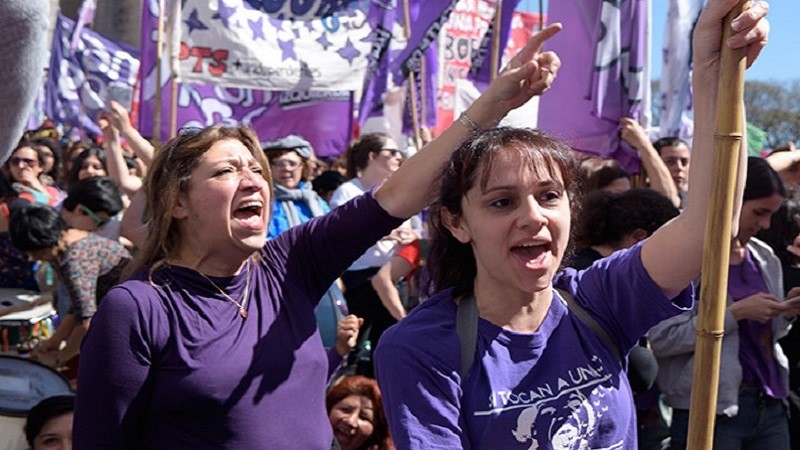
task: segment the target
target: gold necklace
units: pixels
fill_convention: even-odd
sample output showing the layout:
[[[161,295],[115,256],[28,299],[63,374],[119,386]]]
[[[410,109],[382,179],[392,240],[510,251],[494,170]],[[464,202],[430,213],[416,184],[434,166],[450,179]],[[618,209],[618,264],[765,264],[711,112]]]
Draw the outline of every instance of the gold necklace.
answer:
[[[248,258],[247,265],[246,283],[243,296],[241,302],[238,302],[229,295],[222,289],[217,285],[206,275],[199,271],[197,272],[204,278],[226,298],[237,306],[239,307],[239,313],[242,318],[247,319],[248,313],[245,308],[249,297],[250,271],[250,262]]]

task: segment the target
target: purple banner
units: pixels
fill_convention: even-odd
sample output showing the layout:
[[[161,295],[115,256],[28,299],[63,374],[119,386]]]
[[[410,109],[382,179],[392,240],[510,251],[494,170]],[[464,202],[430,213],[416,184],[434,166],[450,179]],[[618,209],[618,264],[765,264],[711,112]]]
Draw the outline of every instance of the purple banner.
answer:
[[[45,89],[45,112],[55,123],[88,131],[95,134],[100,134],[99,128],[96,124],[98,114],[105,108],[109,83],[120,83],[132,86],[135,82],[139,67],[138,52],[129,46],[109,40],[88,29],[82,30],[74,52],[70,50],[71,37],[75,22],[58,14],[54,33],[50,64]]]
[[[431,44],[435,44],[439,33],[449,17],[457,2],[453,0],[408,0],[411,22],[411,33],[406,46],[392,63],[392,72],[396,83],[400,83],[411,72],[418,72],[426,51]]]
[[[549,92],[540,98],[539,126],[542,130],[566,140],[574,149],[599,157],[615,159],[631,172],[638,172],[639,163],[638,152],[619,139],[619,122],[622,117],[630,117],[639,120],[643,113],[643,100],[648,98],[649,81],[645,79],[647,58],[647,1],[633,0],[625,2],[598,2],[594,0],[580,0],[573,2],[553,2],[548,13],[550,22],[561,22],[569,33],[557,36],[548,43],[547,49],[558,53],[566,70],[559,72],[559,76]]]
[[[376,24],[366,73],[359,108],[359,124],[363,125],[369,117],[382,116],[385,100],[384,96],[388,89],[388,80],[390,59],[391,55],[390,48],[393,37],[392,32],[395,24],[397,9],[393,1],[387,1],[382,3],[376,2],[370,10],[370,22]]]
[[[494,32],[494,19],[490,23],[478,49],[473,53],[469,74],[469,78],[475,81],[488,84],[491,80],[492,52],[492,44]],[[502,56],[502,52],[506,48],[511,30],[511,24],[515,9],[521,0],[505,0],[502,4],[500,20],[499,51],[497,56],[498,70],[501,68]]]
[[[298,134],[311,142],[317,155],[323,157],[340,155],[346,148],[351,136],[353,109],[352,93],[347,91],[290,92],[266,91],[238,88],[227,88],[187,83],[179,83],[177,99],[177,114],[176,129],[187,126],[206,126],[214,124],[231,125],[243,125],[253,129],[261,141],[277,139],[289,134]],[[144,136],[153,136],[156,132],[154,124],[156,88],[156,33],[158,22],[158,0],[146,0],[142,20],[142,84],[140,92],[139,119],[139,129]],[[169,65],[165,59],[162,67],[161,92],[161,119],[158,129],[162,142],[169,138],[169,116],[170,94]]]

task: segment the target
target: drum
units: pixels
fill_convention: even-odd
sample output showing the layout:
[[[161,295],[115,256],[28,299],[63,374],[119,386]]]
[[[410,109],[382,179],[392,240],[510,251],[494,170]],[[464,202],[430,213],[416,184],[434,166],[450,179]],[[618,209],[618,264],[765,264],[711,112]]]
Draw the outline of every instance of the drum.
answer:
[[[0,354],[22,354],[27,353],[31,350],[42,340],[49,338],[53,333],[53,321],[54,311],[52,305],[52,297],[48,294],[43,294],[22,289],[0,288]]]
[[[45,398],[55,395],[67,394],[72,393],[68,381],[55,370],[39,363],[22,357],[7,355],[0,355],[0,450],[10,449],[17,450],[26,447],[23,428],[28,410]]]

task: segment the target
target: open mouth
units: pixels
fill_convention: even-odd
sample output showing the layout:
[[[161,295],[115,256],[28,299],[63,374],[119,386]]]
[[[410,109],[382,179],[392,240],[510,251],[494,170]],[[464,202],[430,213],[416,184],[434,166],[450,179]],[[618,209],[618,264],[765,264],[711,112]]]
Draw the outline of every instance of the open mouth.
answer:
[[[260,201],[247,201],[239,206],[233,213],[234,218],[250,228],[260,228],[263,224],[262,216],[263,210],[263,203]]]
[[[542,243],[542,244],[528,243],[511,247],[510,252],[522,261],[528,266],[539,266],[545,263],[550,248],[549,244]]]

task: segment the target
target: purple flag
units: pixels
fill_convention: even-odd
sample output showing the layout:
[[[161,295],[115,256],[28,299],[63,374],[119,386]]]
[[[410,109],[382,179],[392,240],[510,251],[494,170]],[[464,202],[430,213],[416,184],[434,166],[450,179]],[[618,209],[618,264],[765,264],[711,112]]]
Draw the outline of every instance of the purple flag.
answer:
[[[350,140],[352,125],[352,93],[348,91],[321,91],[317,92],[297,91],[266,91],[241,88],[228,88],[188,83],[179,83],[177,117],[177,128],[188,126],[205,126],[216,124],[235,126],[240,124],[252,128],[261,140],[276,139],[292,133],[301,135],[312,144],[318,156],[337,156],[345,150]],[[145,2],[142,23],[142,70],[139,113],[139,130],[146,136],[154,135],[154,122],[156,87],[156,32],[158,21],[158,2]],[[169,138],[169,112],[170,96],[168,63],[162,67],[161,120],[158,128],[162,141]]]
[[[550,21],[564,23],[565,33],[554,38],[548,44],[548,49],[558,53],[566,70],[561,71],[551,90],[540,98],[539,128],[551,134],[563,138],[576,150],[600,157],[615,159],[631,172],[638,172],[638,155],[636,150],[621,142],[619,136],[619,120],[626,116],[639,120],[650,105],[645,105],[648,94],[648,17],[647,0],[633,0],[625,2],[599,2],[592,0],[581,0],[572,2],[553,2],[548,13]]]
[[[85,26],[85,25],[93,23],[96,9],[96,0],[83,0],[78,13],[77,22],[73,31],[71,43],[70,47],[71,51],[75,51],[79,40],[81,32]]]
[[[406,46],[392,62],[392,74],[397,85],[411,72],[418,72],[426,51],[431,44],[435,44],[439,33],[449,17],[457,2],[453,0],[408,0],[411,22],[411,33]]]
[[[417,115],[420,124],[431,128],[435,127],[437,123],[438,103],[437,99],[438,93],[437,83],[438,79],[438,52],[436,46],[429,46],[424,53],[425,68],[424,75],[420,72],[415,72],[416,99],[418,108]],[[413,123],[410,115],[411,109],[411,105],[410,98],[407,97],[404,110],[403,123],[403,133],[408,134],[413,134]],[[424,86],[424,93],[422,90]]]
[[[390,47],[392,42],[397,10],[394,0],[390,0],[384,3],[376,2],[370,12],[370,21],[376,24],[367,68],[359,108],[359,124],[363,125],[369,117],[383,116],[384,96],[388,89],[389,67],[391,54]]]
[[[74,22],[58,14],[51,51],[50,67],[45,88],[46,102],[46,114],[58,124],[87,130],[97,135],[101,132],[96,124],[98,115],[106,105],[108,87],[110,83],[120,83],[132,86],[135,82],[139,67],[138,51],[126,45],[109,40],[88,29],[82,30],[75,53],[70,51],[71,33],[75,26]]]
[[[473,53],[469,75],[470,79],[483,83],[489,83],[491,80],[491,72],[492,60],[491,56],[494,31],[494,20],[492,20],[488,28],[481,41],[479,48]],[[502,53],[508,42],[511,29],[511,24],[515,9],[521,0],[504,0],[501,8],[499,41],[498,68],[501,68]]]

